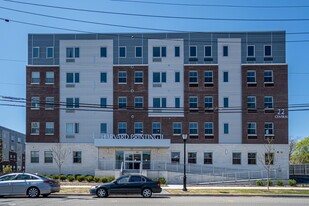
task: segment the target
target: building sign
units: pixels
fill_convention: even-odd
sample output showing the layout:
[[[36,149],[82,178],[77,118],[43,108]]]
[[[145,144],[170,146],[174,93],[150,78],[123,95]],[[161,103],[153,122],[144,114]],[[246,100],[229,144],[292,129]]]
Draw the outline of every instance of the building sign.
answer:
[[[132,135],[126,134],[101,134],[100,138],[103,139],[163,139],[163,135],[161,134],[130,134]]]
[[[278,112],[275,116],[276,119],[287,119],[288,117],[289,116],[285,114],[285,109],[278,109]]]

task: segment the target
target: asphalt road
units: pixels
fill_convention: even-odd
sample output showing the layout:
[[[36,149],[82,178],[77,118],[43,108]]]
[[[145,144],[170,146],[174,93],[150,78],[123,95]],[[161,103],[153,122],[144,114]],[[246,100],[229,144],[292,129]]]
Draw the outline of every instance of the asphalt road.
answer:
[[[52,195],[48,198],[41,198],[31,199],[24,197],[8,197],[0,198],[0,206],[77,206],[98,206],[102,205],[107,206],[153,206],[157,205],[164,206],[200,206],[204,205],[211,206],[253,206],[257,205],[270,206],[274,206],[278,205],[283,206],[304,206],[308,206],[308,202],[309,198],[291,197],[287,198],[279,197],[281,198],[271,197],[199,197],[190,197],[186,196],[176,197],[170,197],[154,196],[151,198],[143,198],[139,196],[112,196],[108,198],[98,198],[90,196],[68,196]]]

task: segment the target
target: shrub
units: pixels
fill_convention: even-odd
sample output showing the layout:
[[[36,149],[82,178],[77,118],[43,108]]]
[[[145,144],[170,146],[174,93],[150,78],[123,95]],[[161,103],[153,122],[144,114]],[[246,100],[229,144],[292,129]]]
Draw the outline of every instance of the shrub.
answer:
[[[115,178],[114,176],[111,176],[107,177],[107,182],[111,182],[116,179]]]
[[[76,180],[78,176],[83,176],[80,174],[75,174],[74,178],[75,176],[75,178]]]
[[[74,176],[69,176],[67,177],[68,181],[73,182],[75,180]]]
[[[80,182],[84,181],[85,179],[85,177],[83,176],[77,176],[77,180]]]
[[[158,179],[162,185],[165,185],[166,183],[166,179],[162,177]]]
[[[94,182],[98,183],[100,180],[100,178],[98,177],[94,177],[93,180]]]
[[[73,176],[73,174],[67,174],[66,177]]]
[[[283,186],[284,184],[282,180],[277,180],[276,183],[277,186]]]
[[[59,178],[62,182],[63,181],[67,179],[68,178],[64,175],[60,175]]]
[[[59,175],[52,175],[53,177],[52,178],[56,180],[60,179],[59,178]]]
[[[12,173],[12,168],[8,165],[3,168],[3,173],[7,174],[8,173]]]
[[[267,186],[272,186],[273,184],[273,183],[270,179],[266,181],[266,186],[269,185]]]
[[[289,186],[296,186],[297,183],[296,180],[292,179],[291,178],[288,182]]]
[[[256,185],[259,186],[263,186],[264,184],[262,180],[256,180]]]
[[[101,177],[100,180],[100,182],[105,183],[109,182],[108,181],[107,177]]]
[[[87,182],[92,182],[94,178],[92,177],[94,176],[86,176],[86,178],[85,178]]]

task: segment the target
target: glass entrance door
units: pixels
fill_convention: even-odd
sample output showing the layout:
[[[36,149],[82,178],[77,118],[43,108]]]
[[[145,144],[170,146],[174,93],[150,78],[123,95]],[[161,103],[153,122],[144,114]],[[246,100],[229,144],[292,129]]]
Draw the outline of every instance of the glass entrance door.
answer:
[[[124,164],[125,168],[124,169],[128,170],[132,169],[135,170],[140,169],[140,167],[142,160],[142,154],[139,152],[125,152],[125,159]]]

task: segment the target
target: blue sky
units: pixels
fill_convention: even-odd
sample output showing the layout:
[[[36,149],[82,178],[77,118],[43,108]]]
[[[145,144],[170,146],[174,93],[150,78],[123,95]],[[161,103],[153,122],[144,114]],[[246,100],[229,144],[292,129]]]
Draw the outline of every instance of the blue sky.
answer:
[[[10,23],[0,19],[0,96],[26,97],[26,87],[27,39],[28,33],[74,33],[67,31],[28,25],[27,24],[35,24],[101,33],[110,32],[155,32],[150,30],[98,25],[56,19],[7,10],[8,8],[28,12],[74,19],[126,26],[143,27],[169,30],[190,31],[257,31],[286,30],[287,34],[287,62],[289,66],[289,105],[302,104],[309,104],[309,63],[308,59],[309,43],[309,34],[292,34],[300,32],[309,32],[309,21],[269,21],[263,22],[241,21],[217,21],[155,18],[117,15],[73,11],[27,5],[10,1],[0,0],[0,18],[9,19]],[[151,0],[155,2],[163,2],[193,4],[202,4],[259,6],[254,8],[215,7],[199,6],[161,5],[121,1],[99,0],[89,0],[85,1],[79,0],[55,0],[51,1],[43,0],[24,0],[24,2],[66,7],[70,7],[115,12],[134,13],[156,15],[235,19],[309,19],[309,2],[305,0],[297,0],[293,1],[285,0],[210,0],[206,1],[202,0],[189,1],[185,0]],[[13,106],[3,106],[7,103],[0,100],[0,125],[20,132],[25,133],[25,108]],[[297,111],[289,112],[289,136],[302,138],[309,136],[308,116],[309,111]],[[266,8],[262,6],[306,6],[306,7]],[[20,20],[26,24],[15,22]],[[292,42],[298,40],[308,40],[297,42]],[[150,0],[140,0],[146,2]]]

